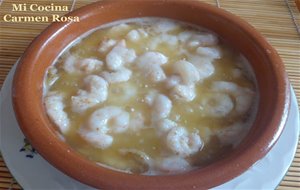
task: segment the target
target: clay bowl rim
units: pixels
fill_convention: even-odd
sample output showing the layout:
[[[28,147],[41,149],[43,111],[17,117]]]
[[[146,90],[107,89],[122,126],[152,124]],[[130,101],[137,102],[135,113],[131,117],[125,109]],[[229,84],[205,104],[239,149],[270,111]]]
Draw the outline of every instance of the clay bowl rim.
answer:
[[[101,11],[104,7],[109,9],[118,7],[120,9],[129,6],[140,6],[145,8],[148,6],[180,7],[189,10],[206,11],[211,16],[222,19],[226,22],[230,23],[238,29],[240,33],[244,35],[256,44],[268,63],[274,76],[274,81],[278,86],[275,90],[276,94],[271,94],[275,101],[271,111],[272,115],[268,116],[269,120],[265,122],[267,126],[253,144],[248,147],[241,145],[227,157],[203,168],[194,170],[186,173],[176,175],[164,176],[145,176],[134,174],[128,174],[116,171],[100,166],[93,162],[89,161],[75,151],[59,139],[53,125],[45,114],[41,99],[41,92],[42,82],[37,80],[35,75],[40,75],[37,73],[33,73],[41,55],[46,56],[47,52],[42,52],[46,47],[64,31],[69,29],[73,23],[53,23],[40,34],[29,46],[21,58],[14,77],[12,92],[14,109],[20,127],[27,138],[43,157],[54,166],[68,175],[82,182],[95,187],[107,189],[177,189],[196,188],[204,189],[213,187],[221,184],[239,175],[264,156],[272,147],[279,137],[286,122],[290,103],[289,85],[282,61],[275,50],[252,26],[236,16],[226,11],[202,2],[173,0],[163,1],[108,1],[97,2],[83,7],[66,15],[80,16],[84,21],[88,17],[92,17],[96,11]],[[146,16],[141,12],[140,16]],[[249,140],[247,135],[245,141]],[[71,34],[71,38],[75,38]]]

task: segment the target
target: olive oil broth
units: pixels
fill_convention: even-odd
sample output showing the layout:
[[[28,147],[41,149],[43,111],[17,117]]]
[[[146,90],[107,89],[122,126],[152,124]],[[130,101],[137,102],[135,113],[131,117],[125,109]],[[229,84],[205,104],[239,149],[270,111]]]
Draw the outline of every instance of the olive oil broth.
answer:
[[[46,93],[52,91],[57,91],[64,94],[64,110],[68,115],[70,122],[70,128],[68,132],[63,134],[66,143],[89,159],[110,167],[127,172],[138,173],[146,173],[149,168],[134,156],[129,155],[124,155],[121,150],[133,149],[143,152],[151,158],[160,158],[171,153],[168,149],[160,136],[158,136],[151,122],[151,108],[145,102],[145,98],[150,91],[154,89],[161,94],[168,95],[171,91],[165,87],[165,82],[152,82],[133,64],[127,66],[132,72],[131,78],[125,82],[115,83],[109,84],[107,100],[92,107],[81,113],[73,112],[71,106],[71,97],[76,96],[79,89],[85,89],[83,79],[87,74],[79,73],[69,73],[64,71],[63,65],[67,57],[71,54],[79,58],[88,58],[92,57],[104,61],[103,67],[88,74],[99,75],[99,73],[107,68],[105,63],[107,52],[99,52],[99,47],[104,40],[111,39],[118,41],[125,39],[128,33],[132,30],[142,28],[150,35],[135,42],[126,39],[126,48],[135,50],[137,57],[150,50],[148,45],[156,34],[151,28],[151,19],[145,23],[143,19],[122,21],[128,26],[121,30],[113,30],[111,26],[117,26],[115,24],[100,28],[83,37],[64,51],[50,68],[48,72],[45,78]],[[184,128],[189,132],[197,132],[203,142],[203,145],[198,152],[185,158],[193,168],[202,166],[213,161],[226,152],[238,145],[246,134],[252,123],[256,113],[256,106],[258,99],[258,94],[254,77],[252,73],[245,64],[249,64],[242,55],[220,39],[216,47],[221,53],[221,58],[213,60],[214,73],[210,76],[199,82],[195,85],[196,97],[191,101],[186,101],[172,100],[172,109],[168,118]],[[103,107],[112,105],[119,107],[131,114],[140,113],[144,116],[144,126],[142,129],[135,131],[128,130],[124,133],[112,134],[113,138],[113,142],[111,146],[105,149],[100,149],[92,145],[84,139],[78,134],[78,130],[85,125],[93,112]],[[206,114],[202,102],[216,92],[211,87],[214,81],[225,81],[234,83],[240,87],[249,89],[256,94],[252,101],[252,106],[244,113],[239,115],[234,112],[234,109],[224,117],[213,117]],[[157,47],[151,50],[159,52],[168,57],[168,63],[161,66],[167,76],[172,75],[173,71],[172,64],[179,60],[189,60],[186,54],[179,53],[184,48],[188,49],[189,53],[196,54],[196,50],[192,48],[186,48],[181,43],[171,46],[165,43],[160,43]],[[217,135],[217,131],[232,125],[237,122],[247,123],[243,127],[242,133],[236,136],[233,144],[223,144]],[[205,33],[212,33],[210,31],[184,23],[178,22],[178,27],[167,33],[175,36],[185,31],[197,31]],[[53,75],[49,71],[54,66],[57,70],[54,77],[58,80],[53,81]],[[133,96],[123,98],[124,94],[130,94],[132,90],[136,94]],[[238,75],[234,76],[233,71],[240,71]],[[236,104],[234,97],[230,96],[231,100]]]

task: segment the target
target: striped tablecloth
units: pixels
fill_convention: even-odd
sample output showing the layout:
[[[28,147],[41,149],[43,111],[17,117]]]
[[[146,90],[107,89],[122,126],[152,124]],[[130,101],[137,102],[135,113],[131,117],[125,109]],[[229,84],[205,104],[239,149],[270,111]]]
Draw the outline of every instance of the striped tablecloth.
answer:
[[[201,0],[227,10],[241,17],[246,20],[265,36],[270,43],[276,48],[283,60],[291,82],[295,90],[298,102],[300,101],[300,32],[299,28],[300,24],[300,14],[296,7],[294,0]],[[3,21],[3,16],[12,12],[12,3],[20,3],[22,2],[17,0],[0,0],[0,87],[1,87],[9,71],[16,61],[22,54],[29,43],[50,23],[8,23]],[[300,143],[298,143],[298,147],[296,155],[292,164],[288,172],[277,188],[278,189],[300,189]],[[32,4],[33,3],[45,5],[53,2],[56,5],[68,6],[68,10],[72,10],[95,1],[93,0],[24,0],[22,3]],[[0,189],[21,189],[21,186],[16,182],[6,166],[0,155]],[[47,16],[55,12],[30,12],[26,15],[34,15]],[[21,12],[14,12],[14,15],[25,15]],[[57,12],[57,14],[62,14],[62,12]]]

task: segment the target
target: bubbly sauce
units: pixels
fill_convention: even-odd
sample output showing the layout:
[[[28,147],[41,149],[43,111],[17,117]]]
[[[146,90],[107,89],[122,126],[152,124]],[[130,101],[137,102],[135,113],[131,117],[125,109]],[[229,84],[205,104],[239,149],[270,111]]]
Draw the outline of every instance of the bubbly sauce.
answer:
[[[152,175],[169,174],[186,171],[196,167],[201,167],[215,160],[239,144],[249,129],[256,113],[255,106],[258,100],[258,94],[255,84],[255,80],[245,58],[210,31],[183,23],[165,19],[146,18],[138,20],[127,20],[119,24],[102,27],[83,37],[62,53],[54,64],[49,68],[45,78],[45,101],[46,109],[51,120],[57,124],[67,143],[74,149],[84,155],[89,159],[102,164],[122,171]],[[110,69],[107,62],[107,56],[123,39],[126,45],[122,47],[135,52],[135,56],[129,64],[124,61],[123,67],[131,71],[130,80],[112,83],[108,82],[107,89],[107,98],[80,112],[75,112],[72,106],[73,97],[78,95],[80,90],[89,91],[86,85],[84,78],[91,75],[99,76],[105,79],[103,72],[114,72],[119,70]],[[100,148],[82,136],[79,131],[83,128],[89,130],[89,120],[95,111],[108,106],[115,106],[128,113],[130,121],[137,116],[142,116],[142,123],[135,128],[128,127],[124,132],[107,132],[114,140],[108,147]],[[177,126],[185,128],[189,134],[195,134],[200,137],[201,143],[193,153],[182,154],[169,147],[167,135],[171,132],[166,132],[159,136],[156,127],[158,123],[153,116],[155,109],[146,101],[149,93],[165,95],[172,103],[171,112],[160,120],[167,119],[175,122]],[[165,75],[164,79],[156,81],[154,71],[154,78],[138,66],[140,57],[147,52],[158,52],[168,58],[167,62],[160,65]],[[194,64],[192,57],[198,55],[196,62],[207,59],[213,68],[212,74],[205,76],[212,70],[205,67],[205,62],[200,65],[200,80],[197,73],[196,81],[189,85],[184,84],[184,76],[180,76],[180,71],[174,71],[174,64],[181,60],[187,61]],[[74,63],[86,58],[92,58],[102,62],[99,67],[93,68],[87,72],[75,71],[70,72],[66,71],[66,63],[71,55]],[[175,87],[169,87],[167,83],[171,76],[178,76],[180,85],[192,86],[195,93],[195,98],[183,97],[172,94]],[[47,97],[54,92],[62,96],[61,102],[57,105],[47,101]],[[50,109],[59,110],[66,114],[64,118],[55,115]],[[63,131],[59,123],[67,119],[68,123],[61,124],[68,128]],[[105,48],[103,44],[112,39],[111,47]],[[178,162],[183,165],[178,168],[170,166]],[[114,121],[108,121],[107,126],[114,125]],[[191,139],[187,144],[188,147],[193,143]],[[164,160],[171,157],[175,159],[170,161]],[[209,48],[207,53],[202,47]],[[184,37],[183,32],[187,33],[187,37]]]

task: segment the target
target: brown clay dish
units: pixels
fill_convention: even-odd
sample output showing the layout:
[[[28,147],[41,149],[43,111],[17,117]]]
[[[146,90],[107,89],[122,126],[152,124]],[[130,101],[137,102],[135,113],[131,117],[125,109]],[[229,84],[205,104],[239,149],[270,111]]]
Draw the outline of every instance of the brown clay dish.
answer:
[[[36,38],[28,48],[21,59],[14,78],[13,89],[13,100],[15,113],[20,126],[25,135],[42,156],[54,166],[68,175],[84,183],[98,188],[109,189],[159,189],[163,190],[172,189],[207,189],[221,184],[239,175],[264,156],[273,146],[283,130],[287,117],[290,100],[289,91],[289,86],[281,59],[276,52],[254,28],[236,16],[216,7],[195,1],[182,1],[178,0],[166,1],[152,0],[154,1],[105,1],[92,4],[77,10],[68,15],[80,16],[80,23],[53,23],[40,35]],[[46,69],[66,46],[76,38],[86,32],[102,24],[121,19],[137,17],[150,17],[148,16],[165,17],[179,20],[202,26],[215,32],[226,41],[246,56],[253,68],[257,80],[260,99],[257,117],[249,133],[240,145],[225,157],[201,169],[197,169],[183,174],[168,176],[146,176],[122,173],[99,166],[80,155],[74,151],[58,137],[54,127],[47,116],[42,102],[43,80]]]

